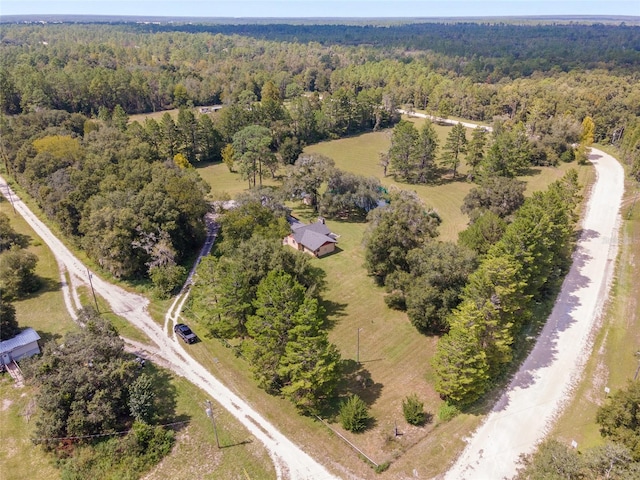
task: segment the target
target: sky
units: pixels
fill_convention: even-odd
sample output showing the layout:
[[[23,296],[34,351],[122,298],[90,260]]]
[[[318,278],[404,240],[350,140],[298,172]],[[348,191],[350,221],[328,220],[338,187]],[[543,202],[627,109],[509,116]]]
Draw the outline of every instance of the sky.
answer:
[[[384,17],[466,17],[552,15],[617,15],[640,16],[640,0],[534,0],[505,0],[501,1],[485,0],[389,0],[385,1],[357,0],[238,0],[232,1],[196,0],[0,0],[0,16],[30,14],[134,15],[139,16],[226,17],[259,18],[334,17],[361,18]]]

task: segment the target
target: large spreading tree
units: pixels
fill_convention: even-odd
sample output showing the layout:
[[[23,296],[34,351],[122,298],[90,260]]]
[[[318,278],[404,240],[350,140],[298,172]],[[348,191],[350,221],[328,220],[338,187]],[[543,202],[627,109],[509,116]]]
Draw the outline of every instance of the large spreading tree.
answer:
[[[407,256],[410,250],[418,247],[437,236],[437,230],[440,220],[436,213],[424,205],[416,195],[405,191],[401,191],[391,195],[390,205],[372,210],[368,215],[369,225],[364,239],[365,247],[365,260],[368,273],[375,276],[382,284],[388,275],[397,270],[408,271]]]

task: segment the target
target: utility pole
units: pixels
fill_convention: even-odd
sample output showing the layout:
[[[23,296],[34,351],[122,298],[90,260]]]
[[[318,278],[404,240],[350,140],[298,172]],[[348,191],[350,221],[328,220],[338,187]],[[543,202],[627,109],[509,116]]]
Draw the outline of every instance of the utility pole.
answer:
[[[93,297],[97,313],[100,313],[94,289],[92,282],[92,275],[88,268],[87,267],[87,271],[90,284]]]
[[[357,333],[357,346],[356,359],[356,363],[359,364],[359,354],[360,336],[360,332],[362,329],[363,328],[358,328]]]
[[[206,413],[209,418],[211,418],[214,430],[214,432],[216,440],[217,447],[220,449],[221,448],[218,435],[216,422],[215,421],[215,417],[212,408],[210,400],[207,399],[205,403],[206,403],[207,407],[206,408]]]

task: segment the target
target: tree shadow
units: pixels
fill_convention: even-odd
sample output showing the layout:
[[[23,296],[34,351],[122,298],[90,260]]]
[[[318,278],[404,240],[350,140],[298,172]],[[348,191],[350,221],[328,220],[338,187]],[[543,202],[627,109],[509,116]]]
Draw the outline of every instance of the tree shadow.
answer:
[[[58,279],[37,276],[38,286],[37,290],[20,296],[16,299],[20,300],[33,299],[37,298],[42,295],[49,292],[56,292],[61,290],[63,285],[62,282]]]
[[[155,398],[154,406],[156,421],[158,423],[167,423],[186,422],[190,420],[190,416],[184,414],[176,415],[177,399],[177,389],[171,382],[173,377],[166,371],[156,366],[150,362],[146,362],[143,371],[152,378],[154,388]]]
[[[57,343],[60,343],[57,341],[64,337],[61,334],[41,331],[37,331],[37,332],[40,337],[40,341],[38,342],[41,346],[53,341]]]
[[[383,385],[374,381],[369,370],[363,367],[363,362],[359,363],[350,359],[342,361],[343,378],[338,388],[341,396],[352,394],[358,395],[367,405],[371,406],[380,396],[382,392]]]
[[[330,330],[336,326],[338,322],[338,318],[345,317],[346,313],[345,311],[347,304],[343,303],[336,302],[325,299],[320,300],[320,304],[325,311],[326,315],[325,321],[323,325],[323,328]]]
[[[519,175],[517,176],[524,176],[531,177],[540,175],[542,173],[542,169],[540,168],[529,167],[521,171]]]

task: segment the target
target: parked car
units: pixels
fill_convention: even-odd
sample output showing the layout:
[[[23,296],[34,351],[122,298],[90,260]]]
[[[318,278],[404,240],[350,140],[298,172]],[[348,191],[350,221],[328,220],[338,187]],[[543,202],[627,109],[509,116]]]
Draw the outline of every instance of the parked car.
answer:
[[[196,342],[197,337],[187,325],[183,324],[176,324],[174,328],[174,332],[183,339],[186,343],[191,344]]]

